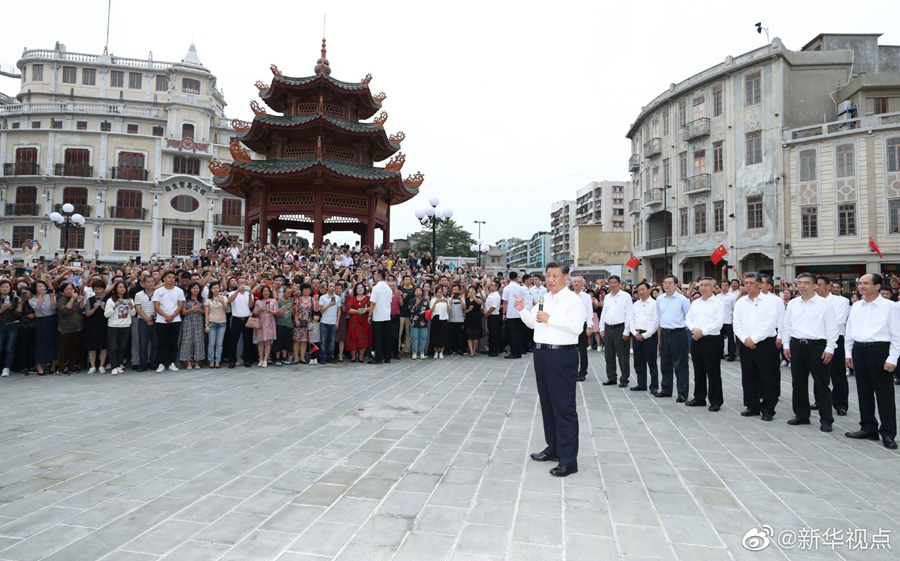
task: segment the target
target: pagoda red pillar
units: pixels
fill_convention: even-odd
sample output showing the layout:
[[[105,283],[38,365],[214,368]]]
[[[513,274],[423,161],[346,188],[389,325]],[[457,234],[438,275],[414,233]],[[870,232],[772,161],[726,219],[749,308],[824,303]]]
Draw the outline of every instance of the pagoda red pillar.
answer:
[[[279,232],[277,229],[273,227],[270,232],[270,243],[273,245],[277,246],[278,244],[278,238]]]
[[[268,219],[267,215],[268,195],[270,189],[268,185],[264,185],[260,191],[260,218],[258,236],[260,242],[264,244],[267,238],[268,232]]]
[[[250,241],[252,234],[252,222],[249,217],[249,202],[250,200],[249,196],[245,196],[244,201],[244,207],[245,211],[244,216],[244,236],[243,238],[245,242]]]
[[[313,233],[313,244],[314,248],[320,248],[324,241],[323,230],[323,214],[324,196],[323,187],[320,185],[316,185],[314,199],[314,214],[313,218],[314,222]]]
[[[386,220],[383,229],[383,238],[382,249],[383,251],[390,248],[390,205],[388,205],[386,213]]]

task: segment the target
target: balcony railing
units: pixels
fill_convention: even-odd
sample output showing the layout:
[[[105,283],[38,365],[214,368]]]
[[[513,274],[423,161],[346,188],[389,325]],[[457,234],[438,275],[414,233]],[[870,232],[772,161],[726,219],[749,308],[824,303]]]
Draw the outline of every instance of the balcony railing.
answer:
[[[652,189],[652,190],[645,192],[643,197],[644,205],[649,205],[662,204],[664,195],[662,189]]]
[[[148,172],[145,168],[127,167],[113,167],[111,170],[111,179],[128,180],[147,181],[148,176]]]
[[[110,218],[119,219],[146,220],[147,209],[136,207],[125,207],[111,206],[109,208],[110,214]]]
[[[629,214],[636,214],[640,212],[641,204],[640,199],[634,199],[629,202]]]
[[[710,133],[710,119],[705,117],[694,120],[688,123],[682,127],[682,138],[686,141],[690,141],[708,136]]]
[[[239,215],[220,214],[216,214],[214,218],[214,224],[219,226],[244,227],[244,217]]]
[[[710,174],[699,174],[694,176],[690,177],[683,181],[683,190],[687,193],[697,193],[711,190],[711,178]]]
[[[54,165],[54,175],[58,176],[79,177],[93,177],[93,167],[87,164],[62,164],[58,163]]]
[[[666,238],[656,239],[647,241],[646,246],[646,250],[663,249],[666,245]],[[672,244],[672,239],[671,236],[668,240],[670,247]]]
[[[39,164],[32,162],[30,163],[5,163],[3,166],[5,176],[39,175]]]
[[[629,159],[629,172],[634,172],[639,170],[641,158],[640,154],[633,154]]]
[[[73,204],[74,209],[73,213],[81,214],[83,216],[89,217],[91,213],[92,208],[90,205],[82,204]],[[63,213],[62,207],[67,203],[60,203],[54,205],[54,211],[59,213]]]
[[[8,203],[6,206],[6,216],[38,216],[40,211],[40,205],[29,203]]]
[[[643,149],[644,157],[649,158],[661,154],[661,138],[653,138],[644,144]]]

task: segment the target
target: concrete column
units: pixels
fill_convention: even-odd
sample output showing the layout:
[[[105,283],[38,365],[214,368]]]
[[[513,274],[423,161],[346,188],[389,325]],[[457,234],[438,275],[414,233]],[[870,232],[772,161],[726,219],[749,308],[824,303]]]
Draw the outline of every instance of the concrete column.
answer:
[[[100,138],[99,164],[98,175],[98,179],[107,179],[109,171],[108,160],[108,133],[101,133]]]
[[[151,201],[152,206],[151,209],[151,253],[160,253],[160,210],[158,197],[162,192],[155,192],[151,190],[150,193],[153,198]]]

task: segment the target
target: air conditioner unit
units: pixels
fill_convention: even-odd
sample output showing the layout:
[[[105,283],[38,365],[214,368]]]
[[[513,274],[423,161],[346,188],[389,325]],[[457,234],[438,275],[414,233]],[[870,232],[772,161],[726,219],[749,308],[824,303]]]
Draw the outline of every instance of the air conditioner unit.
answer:
[[[853,103],[849,100],[840,103],[838,107],[838,111],[837,120],[846,120],[851,119],[854,112]]]

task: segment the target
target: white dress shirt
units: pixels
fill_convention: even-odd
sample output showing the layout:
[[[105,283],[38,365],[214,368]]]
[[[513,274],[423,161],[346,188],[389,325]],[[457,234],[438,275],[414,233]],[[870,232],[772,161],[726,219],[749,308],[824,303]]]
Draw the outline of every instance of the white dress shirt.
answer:
[[[557,345],[577,345],[579,336],[583,332],[585,320],[584,308],[579,298],[570,290],[563,288],[556,294],[549,292],[545,295],[544,310],[549,316],[547,323],[537,322],[536,317],[537,312],[525,309],[521,313],[522,320],[528,327],[534,329],[534,343]]]
[[[736,301],[739,293],[735,291],[728,291],[730,292],[714,295],[718,300],[723,303],[725,310],[725,324],[733,324],[733,313]]]
[[[692,331],[697,328],[701,330],[703,336],[712,336],[719,335],[725,319],[725,305],[717,298],[712,296],[707,299],[699,298],[693,302],[686,316],[685,322],[688,329]]]
[[[583,290],[579,293],[576,293],[583,305],[585,309],[585,314],[586,322],[592,323],[593,311],[592,297],[587,291]]]
[[[760,293],[755,299],[751,299],[749,295],[742,297],[735,302],[733,314],[733,327],[736,338],[743,344],[749,337],[755,345],[766,339],[776,336],[780,318],[784,307],[780,300]]]
[[[391,317],[391,304],[393,297],[393,292],[388,284],[384,281],[380,281],[374,286],[370,300],[375,304],[372,316],[372,321],[390,321]]]
[[[491,315],[499,315],[501,312],[501,300],[499,292],[493,292],[488,295],[485,304],[485,310],[489,310],[494,307],[494,311],[489,314]]]
[[[537,287],[533,286],[529,288],[529,293],[535,305],[537,305],[542,295],[546,295],[547,289],[543,286]]]
[[[503,290],[503,300],[508,302],[506,313],[506,317],[509,319],[521,318],[520,312],[515,307],[515,295],[524,300],[525,300],[529,297],[525,292],[524,288],[515,281],[511,281]]]
[[[599,320],[599,329],[602,333],[605,331],[606,326],[613,325],[624,324],[624,334],[629,334],[633,303],[631,295],[623,291],[619,290],[615,295],[611,292],[605,296],[602,311]]]
[[[649,295],[646,300],[639,299],[633,303],[632,311],[631,332],[633,335],[637,335],[639,330],[644,330],[644,336],[648,338],[656,334],[659,327],[659,322],[657,309],[655,300]]]
[[[783,331],[780,335],[785,349],[790,350],[790,338],[818,340],[826,340],[826,347],[825,352],[833,354],[838,336],[838,326],[833,307],[823,298],[814,294],[808,301],[800,297],[792,299],[788,305],[782,323]]]
[[[845,327],[850,311],[850,301],[842,296],[836,296],[830,293],[829,293],[825,299],[835,310],[835,316],[839,327],[838,337],[843,336],[845,332]]]
[[[880,295],[871,302],[867,302],[863,299],[853,304],[846,326],[845,341],[846,358],[852,358],[852,350],[855,342],[890,342],[890,349],[887,363],[896,365],[900,354],[900,305],[884,298]]]

